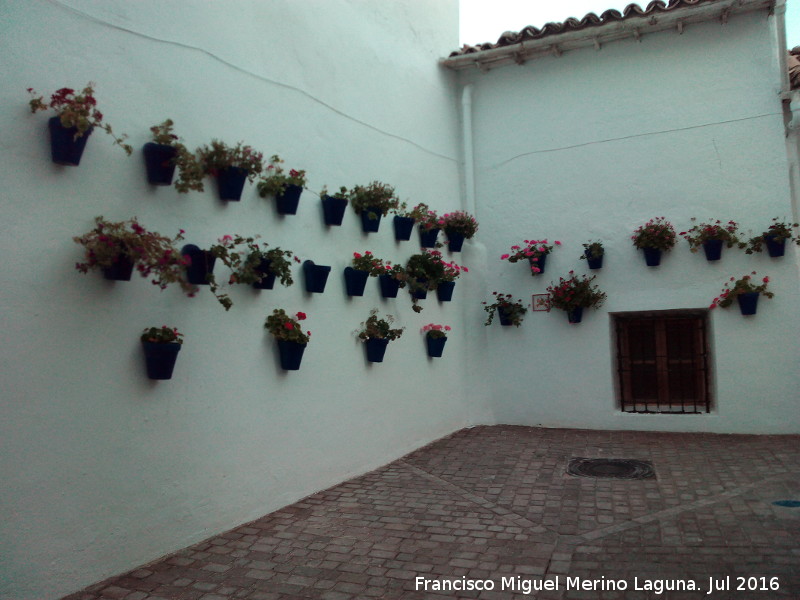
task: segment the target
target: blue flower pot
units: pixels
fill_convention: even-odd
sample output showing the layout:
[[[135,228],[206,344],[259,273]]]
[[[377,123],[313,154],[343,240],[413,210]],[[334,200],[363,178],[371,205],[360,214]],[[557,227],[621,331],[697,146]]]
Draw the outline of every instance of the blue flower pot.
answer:
[[[349,266],[344,268],[344,274],[347,294],[350,296],[363,296],[369,275],[368,271],[359,270]]]
[[[177,154],[177,149],[172,146],[150,142],[145,144],[143,148],[148,183],[152,185],[161,186],[171,186],[176,166],[174,160]]]
[[[429,336],[426,336],[426,340],[428,356],[433,358],[442,356],[444,348],[447,338],[445,337],[433,338]]]
[[[289,185],[284,188],[283,193],[275,197],[277,213],[284,215],[295,215],[297,211],[301,194],[302,194],[303,188],[297,185]]]
[[[420,244],[422,248],[435,248],[438,236],[440,229],[434,228],[427,230],[420,228],[419,232],[420,238]]]
[[[759,292],[749,292],[737,295],[737,299],[740,309],[742,315],[755,315],[757,311],[757,305],[760,294]]]
[[[382,298],[396,298],[399,290],[399,281],[389,275],[381,274],[378,277]]]
[[[582,318],[583,312],[584,307],[577,307],[567,312],[568,322],[572,324],[576,324],[581,322]]]
[[[307,260],[303,263],[303,268],[305,277],[306,291],[310,293],[323,293],[327,282],[328,276],[331,270],[331,266],[316,265],[313,261]]]
[[[587,249],[584,253],[590,270],[594,270],[601,269],[603,265],[604,254],[603,254],[596,258],[591,257],[591,251]]]
[[[78,131],[76,127],[66,128],[61,124],[60,117],[51,117],[48,122],[51,139],[51,158],[54,163],[67,166],[78,166],[85,148],[89,136],[92,132],[92,127],[84,132],[82,136],[75,138],[75,136]]]
[[[368,362],[383,362],[385,352],[389,342],[388,339],[370,338],[365,341],[366,355]]]
[[[513,321],[510,313],[508,310],[501,307],[497,307],[497,312],[501,326],[509,326],[513,325]]]
[[[119,255],[115,263],[108,267],[102,269],[103,274],[105,279],[117,281],[130,281],[135,263],[126,255]]]
[[[413,280],[418,284],[424,287],[409,286],[409,292],[413,298],[418,299],[426,299],[428,290],[427,287],[427,280],[423,278]]]
[[[772,234],[764,235],[764,241],[770,257],[782,257],[785,253],[785,246],[786,238],[779,238]]]
[[[537,261],[532,258],[529,258],[529,262],[531,269],[531,274],[534,276],[542,274],[545,272],[547,254],[542,254],[544,255],[539,256]],[[534,265],[540,269],[538,273],[533,271]]]
[[[406,241],[410,240],[415,222],[413,218],[409,217],[395,216],[393,220],[395,239],[398,241]]]
[[[326,195],[321,201],[323,209],[323,216],[325,224],[331,226],[341,226],[345,212],[348,203],[347,199],[339,198]]]
[[[374,232],[378,231],[383,214],[381,209],[373,207],[367,207],[361,211],[360,215],[362,226],[362,231],[366,233]]]
[[[172,376],[178,353],[181,349],[182,345],[176,342],[166,343],[162,343],[142,341],[146,364],[146,370],[149,378],[155,380],[170,380]]]
[[[213,272],[216,257],[211,251],[203,250],[196,246],[190,244],[183,247],[180,253],[184,256],[188,256],[191,262],[186,268],[187,278],[188,282],[195,285],[208,285],[210,276]]]
[[[723,240],[714,239],[710,239],[703,242],[703,246],[704,252],[708,261],[715,261],[720,260],[723,246]]]
[[[455,281],[449,281],[447,282],[440,282],[436,290],[437,294],[437,297],[440,302],[448,302],[452,300],[452,297],[456,283]]]
[[[248,174],[247,170],[239,167],[230,167],[219,170],[216,176],[217,185],[218,187],[219,199],[223,201],[240,201],[244,186]]]
[[[645,257],[646,265],[652,267],[661,265],[660,264],[662,249],[647,247],[642,248]]]
[[[271,259],[262,259],[259,265],[258,270],[261,276],[261,281],[253,282],[252,286],[256,289],[273,289],[276,278],[276,275],[270,271]]]
[[[277,339],[280,362],[282,370],[299,370],[306,344],[293,341]]]
[[[461,252],[465,238],[465,236],[461,233],[445,229],[448,241],[448,247],[451,252]]]

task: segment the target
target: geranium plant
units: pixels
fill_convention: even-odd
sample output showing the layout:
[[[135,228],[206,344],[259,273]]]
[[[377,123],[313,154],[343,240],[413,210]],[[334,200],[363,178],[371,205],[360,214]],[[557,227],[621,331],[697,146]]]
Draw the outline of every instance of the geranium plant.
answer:
[[[711,221],[698,224],[693,222],[697,220],[694,217],[690,220],[694,223],[692,227],[686,231],[680,232],[680,236],[684,237],[689,244],[691,252],[696,254],[706,241],[717,240],[722,241],[729,249],[735,245],[744,246],[739,240],[737,233],[738,231],[738,225],[735,221],[731,220],[725,223],[719,220]]]
[[[443,223],[442,225],[446,233],[457,233],[462,235],[466,239],[472,238],[478,230],[478,223],[473,215],[461,210],[443,214],[442,219]]]
[[[582,244],[584,249],[584,253],[580,257],[580,259],[598,259],[604,256],[605,250],[602,241],[592,241]]]
[[[408,279],[408,275],[403,265],[399,264],[393,264],[387,261],[385,262],[381,259],[375,259],[374,268],[376,276],[387,276],[397,281],[400,288],[405,288]]]
[[[360,271],[364,271],[368,272],[370,276],[375,277],[385,272],[385,268],[383,260],[374,256],[371,251],[365,251],[364,253],[354,252],[351,264],[352,268]]]
[[[302,312],[297,312],[294,317],[290,317],[283,308],[274,309],[272,314],[267,317],[264,326],[276,339],[293,342],[300,344],[306,344],[310,341],[311,331],[304,331],[300,321],[304,321],[308,316]]]
[[[338,192],[330,193],[326,185],[324,185],[322,189],[318,194],[321,199],[328,197],[348,201],[348,191],[345,186],[341,186]]]
[[[549,295],[548,302],[550,306],[569,312],[579,308],[597,308],[602,305],[606,298],[606,294],[598,290],[597,286],[591,285],[596,276],[589,277],[584,276],[578,277],[571,270],[567,279],[560,277],[558,284],[552,284],[546,288]]]
[[[738,280],[733,276],[727,281],[720,294],[712,302],[709,308],[712,309],[719,307],[726,308],[730,306],[738,296],[747,293],[760,293],[770,299],[774,297],[774,293],[767,290],[770,279],[766,276],[761,279],[761,283],[756,284],[754,276],[758,274],[754,270],[751,274],[745,275]]]
[[[501,260],[507,260],[512,263],[524,260],[529,261],[532,275],[534,276],[542,272],[541,264],[541,259],[551,253],[555,247],[560,246],[561,242],[557,240],[552,245],[548,243],[547,238],[542,240],[523,240],[524,246],[520,245],[515,245],[511,246],[511,252],[501,255]]]
[[[261,197],[274,196],[278,196],[282,195],[287,187],[292,185],[304,188],[306,184],[306,174],[305,170],[299,170],[291,169],[287,175],[282,166],[285,162],[277,155],[273,155],[270,160],[270,164],[266,168],[266,175],[261,178],[257,185],[258,192]]]
[[[214,138],[210,145],[205,145],[197,149],[197,155],[204,172],[213,176],[217,175],[221,171],[231,167],[243,169],[247,174],[247,178],[251,183],[263,170],[263,154],[255,150],[250,146],[244,145],[241,141],[232,147]]]
[[[203,179],[205,174],[202,167],[194,153],[190,152],[182,142],[181,138],[173,132],[174,123],[171,119],[167,119],[163,122],[150,128],[153,143],[171,147],[175,149],[175,156],[170,161],[177,167],[179,176],[174,185],[177,191],[186,194],[189,190],[204,191]]]
[[[636,248],[650,248],[667,251],[674,247],[677,238],[675,230],[671,223],[663,217],[657,217],[652,219],[645,224],[636,229],[631,237],[633,244]]]
[[[491,325],[496,313],[502,313],[514,326],[519,327],[523,320],[527,309],[520,299],[515,300],[511,294],[500,293],[495,291],[492,293],[494,297],[494,302],[490,304],[484,301],[484,310],[489,314],[485,324],[487,326]]]
[[[447,262],[440,258],[443,267],[439,282],[450,282],[454,281],[460,277],[462,273],[466,273],[470,270],[465,266],[461,266],[454,262]]]
[[[800,236],[795,234],[795,230],[800,227],[800,224],[787,221],[787,220],[777,217],[772,219],[772,224],[758,236],[753,237],[746,242],[746,253],[751,254],[762,251],[765,241],[769,239],[779,243],[793,242],[800,247]]]
[[[447,325],[443,325],[430,323],[421,328],[421,333],[425,334],[429,338],[433,339],[446,338],[447,336],[447,332],[451,331],[451,327]]]
[[[372,309],[369,316],[366,321],[361,323],[361,327],[354,332],[358,338],[364,341],[371,339],[384,339],[392,341],[400,338],[405,328],[396,328],[392,327],[395,320],[392,315],[386,315],[386,317],[378,317],[378,309]]]
[[[96,216],[94,229],[83,235],[72,239],[85,248],[85,261],[76,263],[76,269],[85,274],[94,269],[110,269],[125,261],[131,262],[142,277],[150,278],[152,283],[164,289],[170,284],[178,284],[188,295],[193,296],[198,289],[184,279],[184,270],[187,263],[176,246],[177,242],[183,240],[183,229],[171,239],[146,229],[139,224],[136,218],[120,222],[107,221],[101,216]]]
[[[177,328],[162,325],[161,327],[150,327],[145,329],[141,336],[141,341],[146,342],[163,344],[172,343],[183,344],[183,334],[179,332]]]
[[[426,292],[436,289],[445,276],[445,265],[438,250],[427,250],[409,257],[405,267],[405,271],[409,288],[412,295],[412,309],[416,312],[422,312],[422,307],[418,305],[418,298],[415,292]]]
[[[29,102],[32,113],[52,109],[60,119],[61,125],[65,128],[75,128],[74,140],[87,135],[96,127],[103,130],[114,139],[114,144],[119,145],[129,156],[132,152],[132,147],[124,142],[128,136],[124,134],[118,136],[114,133],[110,124],[104,122],[104,114],[97,109],[97,102],[94,96],[94,83],[89,82],[81,92],[77,93],[71,88],[61,88],[51,95],[49,103],[44,102],[44,96],[38,96],[32,87],[26,90],[33,97]]]
[[[368,211],[369,219],[373,220],[379,218],[379,214],[385,216],[392,209],[398,206],[398,200],[395,195],[395,191],[392,186],[378,181],[374,181],[365,186],[355,186],[349,193],[349,200],[351,205],[357,214],[361,214],[364,211]]]

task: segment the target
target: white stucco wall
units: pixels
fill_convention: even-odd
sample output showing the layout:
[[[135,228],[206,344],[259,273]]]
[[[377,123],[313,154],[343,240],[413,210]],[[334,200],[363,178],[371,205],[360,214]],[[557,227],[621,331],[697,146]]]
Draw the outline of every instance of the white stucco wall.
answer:
[[[305,191],[297,215],[283,218],[248,185],[241,203],[221,204],[210,181],[205,192],[180,195],[170,188],[148,187],[140,148],[149,138],[148,128],[170,116],[190,149],[218,138],[230,143],[242,140],[269,155],[279,153],[290,167],[307,169],[311,190],[383,181],[394,185],[402,198],[444,211],[460,208],[458,116],[454,109],[454,76],[438,67],[436,60],[457,45],[457,1],[372,3],[349,0],[195,3],[191,9],[162,1],[0,1],[2,197],[2,280],[0,302],[5,343],[0,351],[3,383],[0,453],[2,467],[0,545],[0,597],[18,600],[54,598],[274,510],[292,501],[380,465],[470,423],[488,421],[483,397],[469,394],[463,376],[468,324],[462,319],[472,281],[463,279],[449,305],[425,299],[422,314],[413,313],[407,292],[395,300],[381,300],[376,280],[370,280],[365,298],[347,299],[341,274],[354,252],[368,250],[396,262],[419,250],[415,242],[395,243],[389,221],[376,234],[362,235],[358,218],[348,210],[343,227],[324,227],[318,198]],[[232,290],[235,306],[227,314],[208,291],[188,300],[176,288],[161,292],[137,276],[130,283],[108,283],[97,272],[84,277],[72,268],[82,253],[71,237],[88,231],[97,214],[116,221],[136,216],[144,226],[169,235],[185,228],[187,242],[205,247],[224,234],[260,234],[262,240],[334,268],[324,295],[306,295],[298,267],[295,286],[268,291]],[[129,159],[100,131],[92,135],[79,168],[51,164],[45,114],[28,114],[26,87],[48,94],[63,86],[79,88],[93,80],[101,109],[116,131],[128,133],[136,151]],[[313,336],[299,372],[281,372],[272,339],[261,326],[275,307],[306,312]],[[146,380],[138,336],[145,326],[174,325],[187,335],[172,382]],[[389,347],[385,363],[369,366],[353,333],[372,307],[394,314],[407,333]],[[428,322],[448,323],[454,328],[443,359],[428,360],[419,328]],[[457,261],[469,265],[471,245]]]
[[[658,268],[648,268],[629,239],[634,229],[654,216],[666,216],[679,231],[690,228],[690,218],[736,220],[745,228],[761,232],[775,216],[793,218],[790,196],[777,53],[772,44],[772,18],[761,12],[732,18],[726,26],[716,22],[645,36],[640,41],[621,42],[489,71],[461,71],[461,84],[473,84],[478,217],[488,255],[487,299],[494,290],[529,298],[569,271],[592,273],[580,257],[583,242],[601,238],[606,246],[605,265],[595,281],[609,296],[601,310],[587,312],[581,325],[569,326],[562,311],[529,313],[521,329],[493,327],[487,333],[487,358],[491,366],[491,396],[497,422],[561,427],[732,432],[799,432],[798,404],[798,252],[793,246],[781,260],[727,249],[720,263],[708,263],[702,254],[691,254],[683,239]],[[708,307],[728,278],[754,271],[771,277],[774,300],[762,300],[757,316],[743,319],[736,308],[712,311],[711,322],[714,398],[711,415],[622,415],[615,397],[610,312]],[[564,242],[548,259],[546,274],[532,279],[526,266],[498,260],[514,243],[541,237]],[[476,306],[475,322],[485,316]]]

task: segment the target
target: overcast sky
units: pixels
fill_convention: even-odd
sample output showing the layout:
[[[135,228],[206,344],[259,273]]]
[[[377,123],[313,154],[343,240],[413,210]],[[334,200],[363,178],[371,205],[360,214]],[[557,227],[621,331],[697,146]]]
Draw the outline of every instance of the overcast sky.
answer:
[[[486,42],[496,42],[500,35],[506,31],[518,31],[529,25],[540,27],[548,22],[561,22],[570,17],[581,18],[589,12],[599,14],[609,9],[623,10],[631,1],[620,2],[613,0],[460,0],[460,43],[475,44]],[[788,47],[800,46],[800,0],[787,0],[786,24],[787,36]],[[638,5],[646,7],[650,0],[644,0]]]

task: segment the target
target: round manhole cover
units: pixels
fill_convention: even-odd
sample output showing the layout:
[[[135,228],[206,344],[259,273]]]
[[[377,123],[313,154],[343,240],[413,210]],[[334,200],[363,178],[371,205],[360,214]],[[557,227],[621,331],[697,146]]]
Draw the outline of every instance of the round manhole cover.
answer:
[[[584,477],[628,479],[646,479],[655,477],[655,473],[651,462],[632,459],[612,459],[602,458],[598,459],[580,458],[574,458],[570,460],[567,472],[572,475]]]

